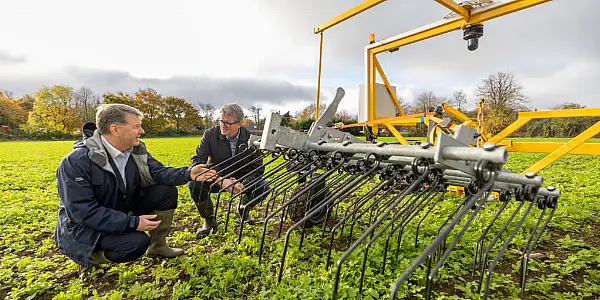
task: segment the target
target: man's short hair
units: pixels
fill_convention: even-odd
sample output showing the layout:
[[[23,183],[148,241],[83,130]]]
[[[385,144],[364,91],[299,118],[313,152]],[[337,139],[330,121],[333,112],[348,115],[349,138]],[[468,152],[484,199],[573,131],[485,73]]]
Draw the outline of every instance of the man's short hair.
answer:
[[[226,104],[222,107],[220,112],[225,115],[232,116],[235,118],[235,121],[239,122],[243,121],[244,117],[244,113],[242,108],[237,104],[233,103],[229,104]]]
[[[99,106],[96,110],[96,121],[97,127],[102,134],[110,134],[110,125],[115,124],[120,124],[122,125],[127,124],[127,118],[128,114],[132,114],[143,118],[143,113],[136,108],[123,104],[116,103],[112,104],[103,104]]]

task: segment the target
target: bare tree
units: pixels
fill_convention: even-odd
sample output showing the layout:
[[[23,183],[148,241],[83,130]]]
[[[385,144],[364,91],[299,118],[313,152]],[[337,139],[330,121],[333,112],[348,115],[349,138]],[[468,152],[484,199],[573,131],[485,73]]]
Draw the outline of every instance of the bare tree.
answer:
[[[80,119],[84,122],[93,122],[95,119],[95,110],[100,102],[100,95],[96,94],[89,88],[85,87],[81,87],[80,89],[73,92],[74,108]]]
[[[207,127],[211,126],[211,125],[214,121],[214,113],[216,109],[215,108],[211,103],[197,103],[197,105],[200,111],[200,113],[204,120]]]
[[[313,119],[311,120],[316,120],[316,104],[312,103],[300,111],[298,111],[294,114],[296,114],[296,118],[302,121],[308,120]],[[319,111],[321,114],[325,111],[327,107],[327,103],[320,103],[319,107]]]
[[[336,113],[333,118],[335,119],[333,120],[344,122],[344,123],[356,121],[359,118],[355,115],[353,115],[349,113],[346,109],[342,109],[337,112]]]
[[[447,101],[448,105],[449,104],[455,108],[460,111],[462,111],[466,110],[467,98],[467,97],[466,93],[462,90],[455,90],[453,94]]]
[[[487,78],[483,79],[477,90],[478,96],[484,98],[488,107],[493,110],[499,110],[507,112],[514,112],[525,109],[528,102],[527,98],[523,93],[523,88],[516,80],[512,73],[499,72],[489,75]]]
[[[3,96],[7,98],[13,98],[14,94],[13,92],[6,90],[0,90],[0,97]]]
[[[260,112],[262,109],[262,108],[255,106],[251,106],[249,109],[252,115],[254,122],[255,125],[258,126],[260,121]]]
[[[503,129],[516,119],[516,112],[520,110],[527,110],[526,104],[528,101],[526,97],[523,93],[523,88],[516,80],[512,73],[498,72],[490,75],[481,82],[477,89],[477,95],[485,99],[486,115],[486,123],[488,131],[493,134],[497,133]]]
[[[415,110],[416,108],[418,113],[427,112],[431,110],[435,109],[435,107],[441,103],[440,98],[438,98],[432,91],[428,91],[420,94],[417,98],[415,105]]]

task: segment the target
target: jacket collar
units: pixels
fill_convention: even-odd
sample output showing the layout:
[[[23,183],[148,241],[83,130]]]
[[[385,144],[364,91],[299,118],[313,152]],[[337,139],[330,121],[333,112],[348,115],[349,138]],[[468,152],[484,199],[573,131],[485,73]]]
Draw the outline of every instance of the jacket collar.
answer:
[[[88,155],[91,161],[106,170],[111,171],[113,170],[111,168],[107,158],[108,153],[106,151],[102,143],[102,138],[100,133],[98,129],[94,130],[94,131],[92,136],[86,138],[82,140],[82,145],[89,149]],[[146,147],[144,143],[140,141],[139,145],[132,148],[130,153],[137,155],[142,155],[146,154]]]
[[[249,135],[247,130],[245,127],[241,126],[238,131],[236,138],[239,140],[237,141],[244,141],[249,139]],[[227,140],[227,137],[221,133],[220,128],[221,127],[217,125],[216,127],[217,129],[217,136],[218,140]]]

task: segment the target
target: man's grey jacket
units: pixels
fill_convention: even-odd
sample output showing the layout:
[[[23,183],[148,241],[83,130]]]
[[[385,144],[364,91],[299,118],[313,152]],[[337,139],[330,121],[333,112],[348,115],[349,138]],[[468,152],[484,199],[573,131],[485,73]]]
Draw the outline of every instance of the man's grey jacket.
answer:
[[[60,162],[56,174],[58,182],[58,193],[60,200],[57,222],[53,238],[60,251],[78,264],[89,267],[91,255],[101,233],[119,234],[136,231],[140,217],[116,210],[118,185],[116,176],[108,160],[108,154],[102,144],[99,130],[89,131],[84,130],[84,138],[73,145],[74,149]],[[140,144],[132,149],[131,157],[134,161],[139,172],[141,187],[145,187],[157,184],[175,186],[185,184],[191,180],[189,167],[177,168],[167,167],[158,161],[148,152],[144,143],[140,141]]]

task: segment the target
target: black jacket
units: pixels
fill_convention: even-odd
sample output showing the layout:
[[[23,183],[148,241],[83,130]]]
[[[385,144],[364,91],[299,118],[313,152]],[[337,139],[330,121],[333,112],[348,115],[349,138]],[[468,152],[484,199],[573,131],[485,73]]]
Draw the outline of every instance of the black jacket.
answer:
[[[221,134],[219,126],[215,126],[206,130],[191,160],[192,167],[198,164],[208,164],[210,168],[218,171],[220,176],[226,176],[235,170],[233,175],[227,176],[239,179],[245,175],[249,174],[242,183],[251,182],[264,174],[264,168],[262,159],[256,159],[261,157],[260,151],[255,151],[249,148],[247,151],[240,150],[240,145],[244,144],[247,145],[250,137],[250,132],[244,127],[240,127],[236,148],[236,154],[243,152],[243,154],[235,158],[231,163],[219,164],[233,156],[231,150],[230,144],[226,137]],[[242,167],[254,160],[257,160],[245,167]]]
[[[139,223],[139,217],[116,210],[118,186],[116,177],[107,159],[108,155],[102,145],[99,133],[96,129],[91,137],[89,131],[85,132],[83,140],[75,143],[74,148],[59,164],[56,174],[58,182],[58,193],[60,200],[57,222],[53,238],[59,250],[80,265],[89,266],[91,254],[99,238],[101,233],[113,233],[117,234],[135,231]],[[147,152],[145,144],[141,140],[139,146],[133,148],[131,157],[135,162],[140,175],[140,182],[142,187],[158,184],[175,186],[185,184],[191,180],[189,167],[177,168],[167,167],[155,159]]]

